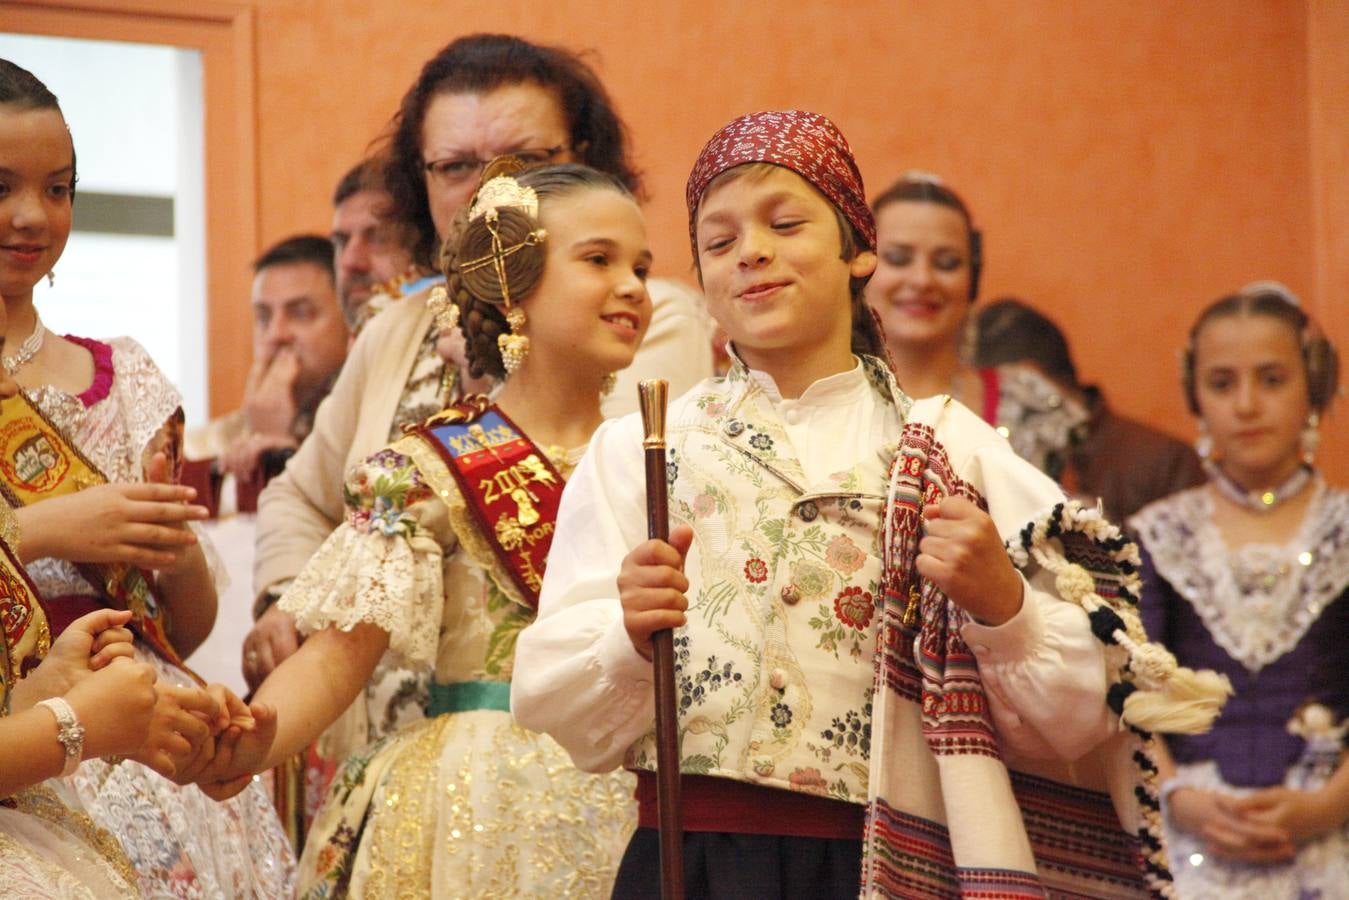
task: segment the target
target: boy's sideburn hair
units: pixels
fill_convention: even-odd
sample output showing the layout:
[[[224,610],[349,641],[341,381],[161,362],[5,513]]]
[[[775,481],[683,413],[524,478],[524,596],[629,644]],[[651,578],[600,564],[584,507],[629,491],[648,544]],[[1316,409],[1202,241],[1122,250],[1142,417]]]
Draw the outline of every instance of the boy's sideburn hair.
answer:
[[[889,363],[883,333],[875,315],[863,298],[864,290],[870,280],[871,275],[849,279],[852,314],[852,330],[851,349],[854,354],[876,356]],[[774,170],[788,171],[810,185],[809,181],[790,169],[767,162],[751,162],[732,167],[714,176],[703,192],[704,197],[713,190],[741,177],[762,178]],[[850,263],[860,252],[864,244],[843,212],[821,193],[833,213],[839,230],[840,240],[840,259]],[[693,246],[693,263],[701,288],[702,276],[697,247]]]

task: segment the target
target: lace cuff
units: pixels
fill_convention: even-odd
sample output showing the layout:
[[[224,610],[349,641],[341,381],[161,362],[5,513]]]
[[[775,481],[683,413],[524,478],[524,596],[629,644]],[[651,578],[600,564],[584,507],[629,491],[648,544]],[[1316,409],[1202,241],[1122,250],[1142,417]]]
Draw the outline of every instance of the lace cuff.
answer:
[[[333,532],[279,601],[280,608],[294,616],[302,634],[332,626],[346,631],[363,622],[373,624],[389,633],[389,649],[399,664],[413,669],[434,666],[443,599],[441,546],[422,531],[389,534],[379,529],[364,531],[347,521]]]

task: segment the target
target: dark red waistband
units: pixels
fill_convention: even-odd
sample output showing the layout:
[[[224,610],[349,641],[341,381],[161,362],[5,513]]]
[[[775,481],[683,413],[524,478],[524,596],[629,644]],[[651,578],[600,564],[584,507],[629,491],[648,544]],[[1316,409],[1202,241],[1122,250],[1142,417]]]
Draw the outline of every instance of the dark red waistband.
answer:
[[[865,806],[795,791],[773,788],[726,778],[697,775],[682,775],[680,790],[684,831],[717,832],[858,840],[864,835]],[[638,804],[639,827],[659,827],[656,775],[649,771],[637,771],[636,797]]]

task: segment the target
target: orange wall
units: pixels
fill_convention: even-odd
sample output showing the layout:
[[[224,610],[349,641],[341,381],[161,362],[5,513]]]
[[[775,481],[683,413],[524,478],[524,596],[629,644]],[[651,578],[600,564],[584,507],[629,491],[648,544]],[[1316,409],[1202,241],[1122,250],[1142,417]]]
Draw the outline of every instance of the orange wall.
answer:
[[[938,171],[966,196],[987,236],[986,296],[1014,292],[1054,314],[1070,336],[1083,374],[1103,384],[1115,405],[1183,436],[1193,433],[1177,392],[1177,351],[1197,307],[1251,279],[1278,278],[1302,294],[1344,347],[1349,348],[1349,191],[1344,174],[1349,168],[1349,5],[1305,0],[1135,2],[860,0],[847,6],[792,4],[790,14],[739,0],[691,0],[643,5],[607,0],[455,0],[372,4],[364,0],[257,0],[256,33],[260,239],[265,243],[299,230],[327,227],[331,186],[381,128],[426,58],[458,34],[507,29],[532,39],[588,49],[631,128],[650,190],[649,218],[658,271],[685,275],[690,267],[681,197],[684,177],[703,140],[730,117],[757,107],[804,106],[833,116],[853,143],[873,193],[907,167]],[[1349,439],[1333,435],[1323,458],[1338,481],[1349,481]],[[1332,423],[1340,433],[1349,414],[1343,409]]]

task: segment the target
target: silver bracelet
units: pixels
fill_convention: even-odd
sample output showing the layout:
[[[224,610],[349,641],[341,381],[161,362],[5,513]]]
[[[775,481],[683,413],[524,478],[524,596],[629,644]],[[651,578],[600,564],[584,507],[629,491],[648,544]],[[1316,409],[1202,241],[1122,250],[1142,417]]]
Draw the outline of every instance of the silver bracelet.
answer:
[[[48,708],[55,716],[58,726],[58,739],[65,750],[65,764],[60,774],[61,778],[72,774],[77,768],[82,758],[85,729],[80,723],[69,703],[61,697],[54,697],[40,701],[34,705]]]

